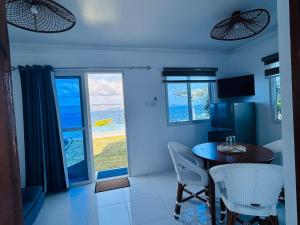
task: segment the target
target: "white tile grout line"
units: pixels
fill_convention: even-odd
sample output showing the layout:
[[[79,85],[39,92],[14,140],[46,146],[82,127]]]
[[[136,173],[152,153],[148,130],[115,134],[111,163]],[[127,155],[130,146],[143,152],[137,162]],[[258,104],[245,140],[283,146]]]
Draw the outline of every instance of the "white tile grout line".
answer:
[[[130,224],[133,225],[132,223],[132,219],[130,215],[129,209],[127,201],[125,203],[126,205],[128,217]]]

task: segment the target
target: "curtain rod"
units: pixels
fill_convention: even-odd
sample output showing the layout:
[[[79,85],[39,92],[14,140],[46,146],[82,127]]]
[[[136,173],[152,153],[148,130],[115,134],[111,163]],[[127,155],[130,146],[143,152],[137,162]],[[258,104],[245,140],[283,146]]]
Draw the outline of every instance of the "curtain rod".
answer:
[[[151,66],[126,66],[122,67],[122,66],[120,67],[58,67],[53,69],[56,70],[89,70],[106,69],[127,69],[131,70],[136,69],[141,69],[150,70],[152,69]],[[18,70],[18,67],[14,66],[11,67],[12,71]]]

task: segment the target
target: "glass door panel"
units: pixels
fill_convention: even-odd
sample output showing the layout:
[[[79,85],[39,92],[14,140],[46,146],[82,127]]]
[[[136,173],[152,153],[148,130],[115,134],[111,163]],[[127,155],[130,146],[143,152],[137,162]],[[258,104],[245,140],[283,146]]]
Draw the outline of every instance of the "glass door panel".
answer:
[[[58,103],[60,115],[60,119],[64,144],[65,155],[68,172],[69,182],[71,183],[89,180],[88,171],[87,158],[85,140],[85,129],[83,120],[82,105],[81,80],[80,76],[75,77],[65,76],[63,77],[56,77],[55,81],[57,96]]]

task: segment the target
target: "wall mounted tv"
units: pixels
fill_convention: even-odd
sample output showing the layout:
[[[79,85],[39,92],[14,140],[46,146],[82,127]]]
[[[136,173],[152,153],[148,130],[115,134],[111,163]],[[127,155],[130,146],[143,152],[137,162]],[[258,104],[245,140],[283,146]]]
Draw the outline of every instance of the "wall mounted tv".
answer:
[[[248,96],[255,95],[254,75],[247,75],[243,76],[229,78],[217,80],[218,97],[221,98],[237,97],[242,96]]]

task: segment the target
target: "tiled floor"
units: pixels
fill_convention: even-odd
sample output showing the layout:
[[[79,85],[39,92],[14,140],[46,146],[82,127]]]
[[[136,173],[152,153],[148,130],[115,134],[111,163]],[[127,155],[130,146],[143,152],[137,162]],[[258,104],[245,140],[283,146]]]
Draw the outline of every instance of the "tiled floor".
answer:
[[[173,211],[175,202],[176,188],[176,178],[175,173],[170,171],[141,177],[136,177],[130,178],[131,188],[121,189],[94,194],[94,189],[95,185],[93,184],[72,188],[68,192],[62,193],[47,197],[44,205],[34,225],[181,225],[185,224],[194,225],[199,225],[210,224],[210,218],[206,206],[196,201],[192,201],[187,203],[183,206],[180,220],[176,222],[173,216]],[[284,211],[283,206],[279,206],[280,224],[283,224]]]

